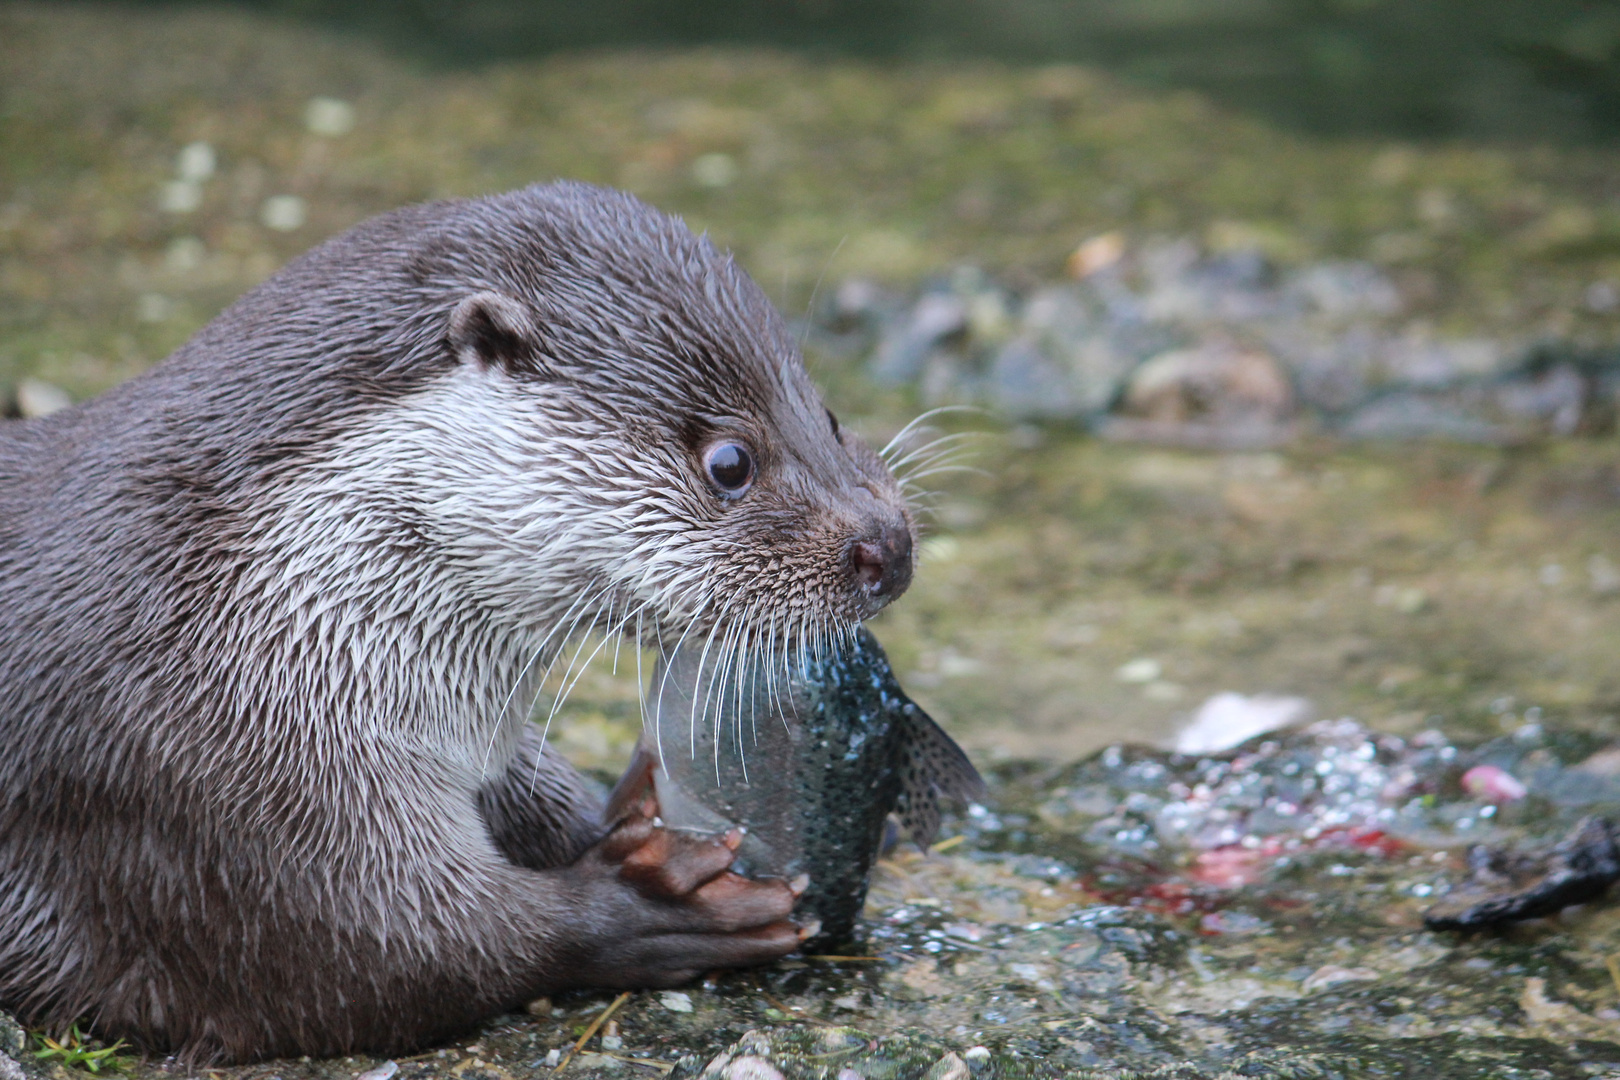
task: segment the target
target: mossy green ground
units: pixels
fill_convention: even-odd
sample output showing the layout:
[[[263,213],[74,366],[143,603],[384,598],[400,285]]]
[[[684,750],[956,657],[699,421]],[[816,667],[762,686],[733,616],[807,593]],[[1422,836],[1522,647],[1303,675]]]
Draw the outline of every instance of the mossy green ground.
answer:
[[[1601,150],[1333,141],[1283,134],[1185,95],[1147,96],[1083,69],[814,61],[762,51],[582,55],[452,74],[425,72],[358,42],[212,10],[134,12],[114,7],[3,5],[0,9],[0,383],[37,375],[86,397],[146,368],[284,260],[370,214],[414,200],[499,190],[560,175],[626,187],[714,233],[789,312],[803,310],[818,282],[863,274],[901,285],[964,261],[1020,281],[1056,277],[1074,244],[1103,230],[1194,235],[1213,248],[1258,245],[1284,263],[1339,256],[1369,258],[1391,269],[1431,323],[1460,332],[1612,342],[1618,324],[1581,301],[1593,281],[1620,280],[1619,153]],[[1009,757],[1065,761],[1118,739],[1161,740],[1207,695],[1222,690],[1303,694],[1324,717],[1347,713],[1392,732],[1430,724],[1483,736],[1537,708],[1548,722],[1615,735],[1620,716],[1620,469],[1612,439],[1511,449],[1308,444],[1277,454],[1205,455],[1111,445],[1062,431],[1000,430],[986,420],[973,474],[943,478],[913,591],[875,624],[909,690],[986,763]],[[980,1014],[1000,985],[1021,1010],[1055,1008],[1028,970],[1015,976],[964,946],[962,982],[940,982],[920,966],[824,977],[819,967],[740,977],[690,1016],[641,997],[624,1018],[646,1045],[714,1050],[749,1027],[797,1024],[772,1000],[892,1031],[960,992]],[[1072,914],[1091,899],[957,854],[885,870],[879,901],[932,900],[1004,923]],[[1490,1039],[1609,1038],[1589,1012],[1612,999],[1589,942],[1574,1004],[1538,1004],[1519,968],[1502,977]],[[634,687],[598,664],[553,731],[586,767],[615,769],[635,736]],[[524,1072],[604,1002],[582,998],[567,1017],[503,1022],[505,1066],[475,1043],[420,1062],[464,1077]],[[881,442],[916,409],[903,393],[874,391],[846,359],[811,355],[811,367],[845,421]],[[191,212],[161,208],[181,147],[206,140],[218,159]],[[336,137],[307,132],[304,109],[318,95],[353,102],[357,125]],[[283,232],[262,223],[266,198],[303,199],[305,223]],[[358,1061],[240,1070],[239,1077],[347,1074]],[[1141,978],[1187,982],[1179,961]],[[1395,967],[1378,990],[1401,1008]],[[1410,934],[1413,903],[1390,915]]]

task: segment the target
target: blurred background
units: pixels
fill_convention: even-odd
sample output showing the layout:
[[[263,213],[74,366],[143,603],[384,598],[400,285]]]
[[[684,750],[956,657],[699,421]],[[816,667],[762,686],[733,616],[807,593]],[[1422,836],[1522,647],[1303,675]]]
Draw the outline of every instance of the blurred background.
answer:
[[[1434,726],[1481,737],[1544,721],[1610,736],[1620,730],[1620,474],[1614,433],[1620,371],[1620,3],[1564,0],[785,0],[769,3],[260,0],[240,3],[0,3],[0,382],[9,411],[32,416],[96,393],[148,367],[288,258],[373,213],[418,200],[492,192],[564,175],[628,189],[729,245],[796,325],[813,373],[844,420],[881,444],[924,408],[962,404],[981,411],[940,415],[941,431],[967,433],[973,471],[917,477],[931,508],[923,564],[912,593],[875,624],[907,686],[982,759],[1074,756],[1121,738],[1172,743],[1200,718],[1219,729],[1345,714],[1394,733]],[[621,759],[635,731],[633,689],[605,670],[576,692],[562,742],[588,765]]]

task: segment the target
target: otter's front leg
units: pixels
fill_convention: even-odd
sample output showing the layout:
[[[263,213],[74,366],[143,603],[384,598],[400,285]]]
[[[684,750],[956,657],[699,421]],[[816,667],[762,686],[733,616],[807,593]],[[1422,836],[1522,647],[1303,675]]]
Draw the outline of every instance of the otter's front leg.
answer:
[[[548,989],[669,987],[690,981],[708,970],[762,964],[792,952],[814,928],[802,929],[788,918],[805,886],[805,882],[753,881],[729,871],[743,833],[735,829],[721,836],[699,836],[667,829],[657,821],[657,801],[648,795],[627,811],[611,832],[571,865],[550,872],[576,900],[586,932]]]
[[[602,800],[596,786],[579,773],[567,760],[545,745],[540,731],[527,723],[515,755],[506,772],[478,791],[477,805],[498,850],[516,865],[540,871],[569,864],[607,832],[602,820]]]
[[[528,727],[505,774],[478,792],[478,807],[498,851],[517,866],[545,872],[574,910],[565,963],[554,963],[557,975],[537,991],[574,987],[625,988],[678,985],[709,969],[760,964],[792,951],[804,935],[787,918],[801,890],[776,882],[754,882],[729,872],[741,834],[697,836],[658,827],[647,761],[637,758],[605,809],[596,788],[555,751],[543,747],[538,729]]]

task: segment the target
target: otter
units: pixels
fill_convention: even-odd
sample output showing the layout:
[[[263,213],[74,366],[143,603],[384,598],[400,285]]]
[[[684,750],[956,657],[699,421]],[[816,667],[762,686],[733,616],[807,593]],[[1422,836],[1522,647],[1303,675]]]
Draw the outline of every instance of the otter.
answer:
[[[385,214],[315,248],[241,298],[163,362],[100,397],[41,419],[0,421],[0,1006],[37,1025],[87,1020],[97,1032],[196,1063],[407,1050],[456,1034],[537,996],[570,988],[654,988],[788,954],[811,929],[789,919],[803,882],[748,881],[728,870],[740,836],[694,837],[664,829],[650,800],[609,822],[597,789],[550,749],[521,710],[564,641],[593,630],[656,647],[687,637],[790,651],[849,632],[905,588],[913,571],[914,519],[890,470],[821,403],[780,315],[728,255],[629,195],[577,183],[557,183],[492,197],[428,204]]]

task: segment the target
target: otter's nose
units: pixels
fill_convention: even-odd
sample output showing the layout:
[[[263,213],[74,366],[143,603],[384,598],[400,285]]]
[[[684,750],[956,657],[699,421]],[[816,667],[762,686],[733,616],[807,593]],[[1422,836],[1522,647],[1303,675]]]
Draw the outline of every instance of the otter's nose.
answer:
[[[858,583],[869,596],[889,602],[908,587],[912,574],[912,539],[910,530],[903,522],[885,526],[876,534],[859,539],[852,545],[850,559]]]

